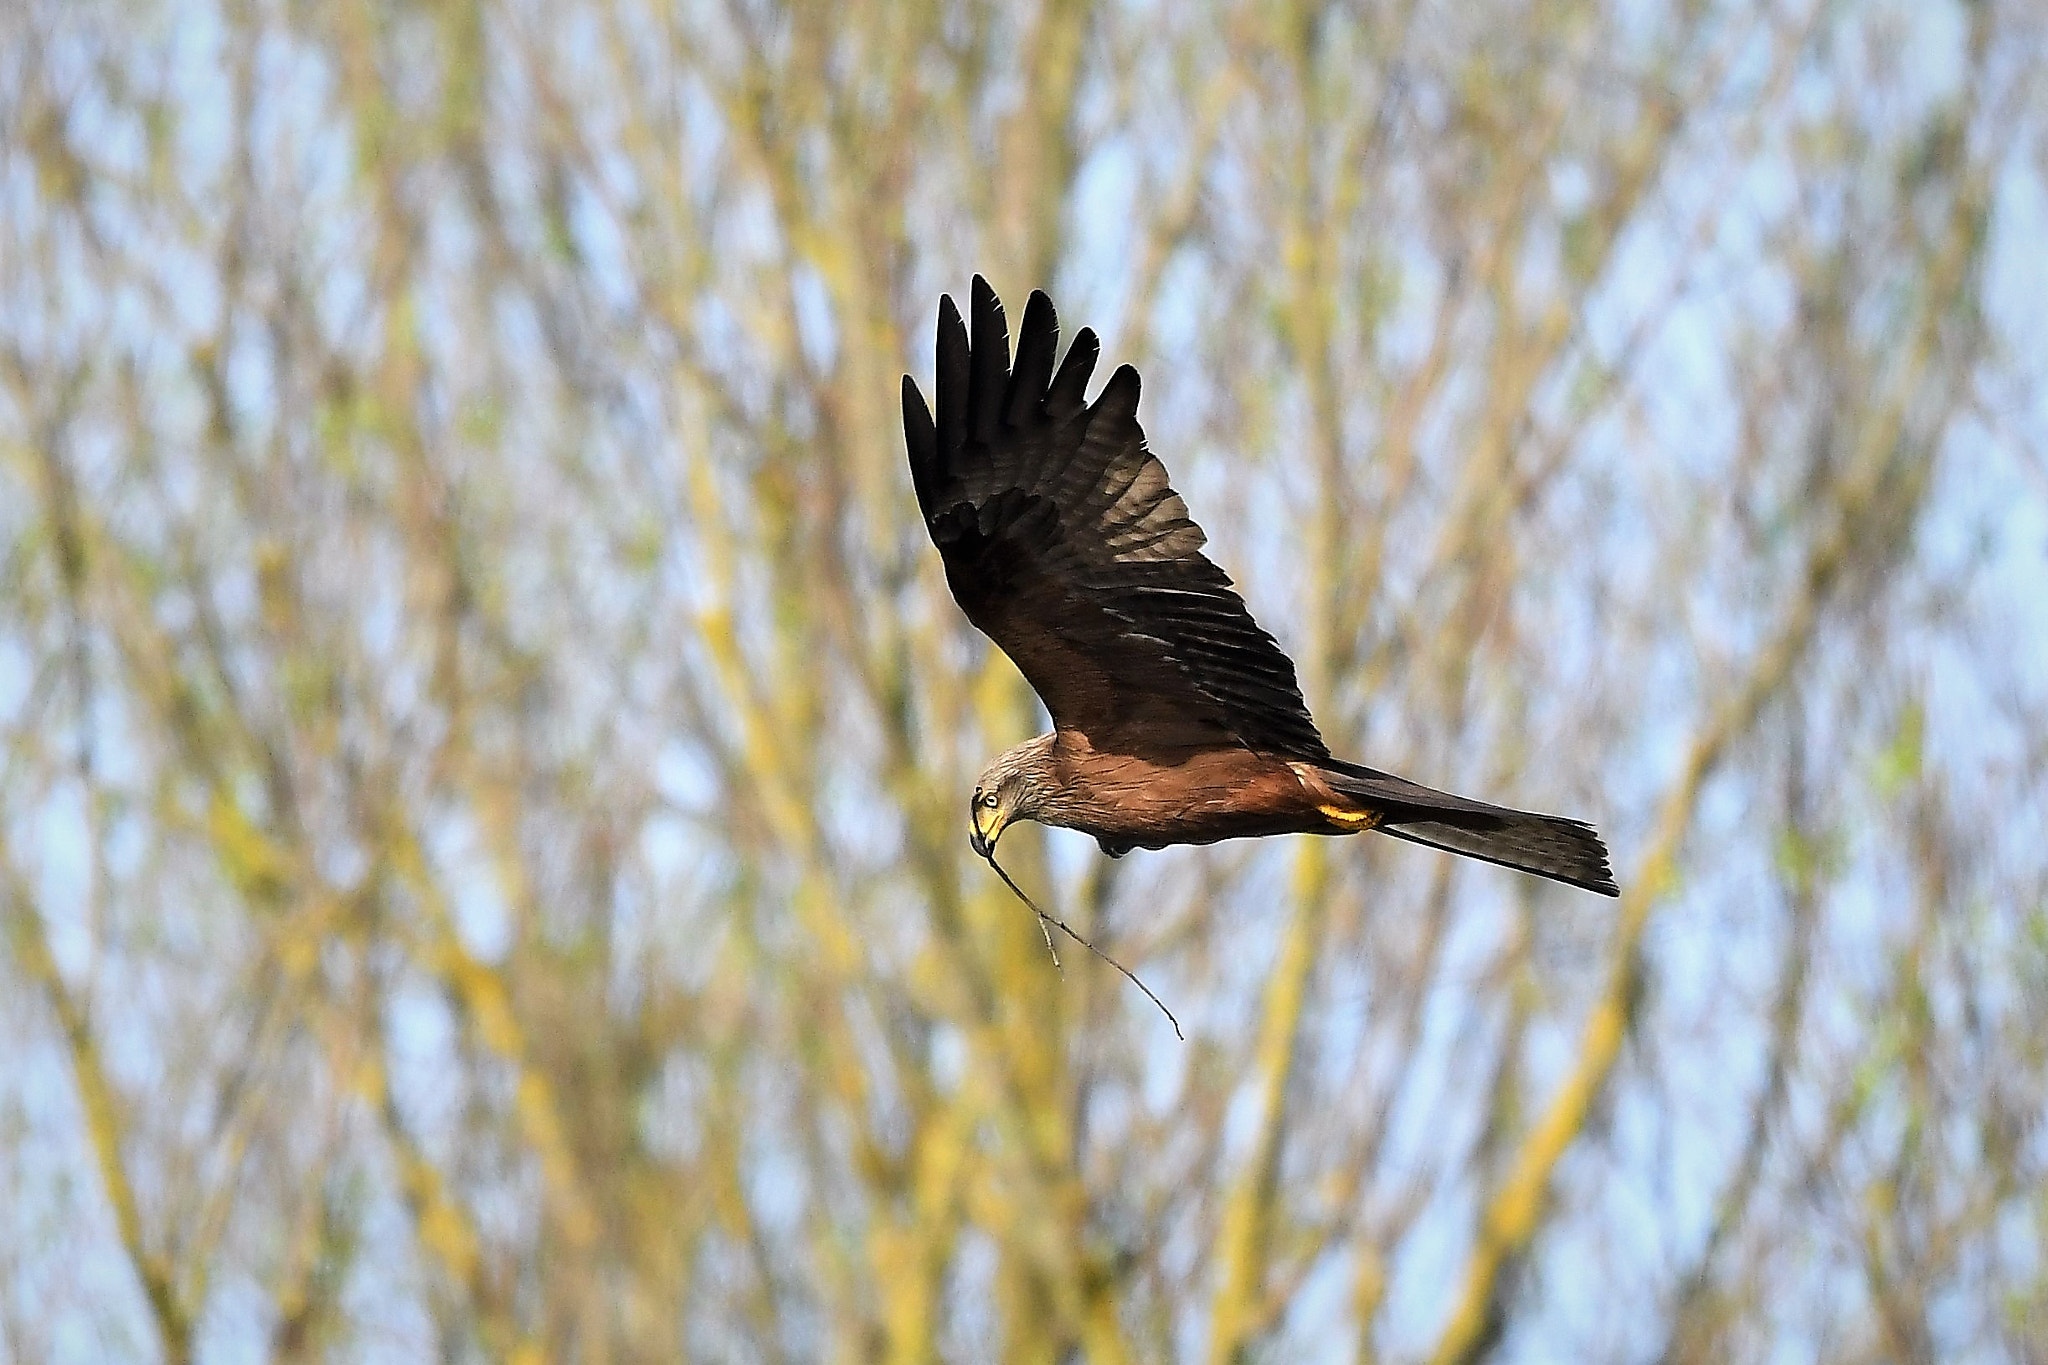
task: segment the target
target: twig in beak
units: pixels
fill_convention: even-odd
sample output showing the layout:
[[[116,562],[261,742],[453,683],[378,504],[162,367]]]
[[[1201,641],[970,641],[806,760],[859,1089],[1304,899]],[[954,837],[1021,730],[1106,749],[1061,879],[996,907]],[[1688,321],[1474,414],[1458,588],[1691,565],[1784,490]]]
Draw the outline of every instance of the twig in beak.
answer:
[[[1185,1041],[1185,1036],[1174,1014],[1141,979],[1121,963],[1098,948],[1088,939],[1080,935],[1062,920],[1045,912],[1017,885],[995,860],[993,848],[982,855],[991,867],[1014,894],[1034,912],[1056,967],[1063,972],[1050,935],[1050,927],[1057,927],[1062,933],[1116,969],[1141,991],[1169,1021],[1178,1039]]]

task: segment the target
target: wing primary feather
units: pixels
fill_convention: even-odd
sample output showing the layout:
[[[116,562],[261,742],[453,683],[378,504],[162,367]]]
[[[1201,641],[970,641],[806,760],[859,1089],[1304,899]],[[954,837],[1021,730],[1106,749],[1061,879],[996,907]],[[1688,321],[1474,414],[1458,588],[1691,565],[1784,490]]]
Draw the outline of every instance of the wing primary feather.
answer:
[[[970,352],[966,328],[949,294],[941,297],[936,343],[936,361],[937,427],[942,470],[948,467],[967,438]]]
[[[1123,364],[1114,371],[1091,408],[1091,430],[1097,422],[1128,423],[1133,419],[1138,405],[1141,387],[1141,380],[1137,370],[1129,364]],[[1164,472],[1161,466],[1161,482],[1164,483]]]
[[[972,438],[984,442],[994,441],[1010,376],[1008,340],[1003,307],[984,277],[975,275],[971,287],[971,307],[972,329],[969,407],[969,431]]]
[[[911,376],[905,374],[902,383],[902,403],[904,427],[914,486],[923,513],[929,518],[938,484],[938,443],[936,427],[922,395]]]
[[[1022,427],[1030,420],[1044,399],[1057,359],[1058,331],[1057,315],[1049,298],[1043,291],[1034,290],[1028,300],[1018,332],[1016,354],[1004,407],[1004,419],[1011,427]]]
[[[1100,352],[1100,340],[1091,328],[1083,327],[1077,334],[1051,383],[1046,399],[1046,413],[1055,421],[1065,421],[1084,410],[1086,387]]]

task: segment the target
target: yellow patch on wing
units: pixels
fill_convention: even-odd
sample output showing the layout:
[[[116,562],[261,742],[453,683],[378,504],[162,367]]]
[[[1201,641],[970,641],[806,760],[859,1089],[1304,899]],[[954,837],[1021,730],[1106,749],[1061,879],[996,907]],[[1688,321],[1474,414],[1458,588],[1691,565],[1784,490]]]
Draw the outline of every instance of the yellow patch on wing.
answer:
[[[1318,807],[1319,811],[1332,821],[1348,829],[1359,830],[1368,830],[1377,826],[1383,819],[1383,812],[1368,810],[1349,810],[1337,806],[1324,804]]]

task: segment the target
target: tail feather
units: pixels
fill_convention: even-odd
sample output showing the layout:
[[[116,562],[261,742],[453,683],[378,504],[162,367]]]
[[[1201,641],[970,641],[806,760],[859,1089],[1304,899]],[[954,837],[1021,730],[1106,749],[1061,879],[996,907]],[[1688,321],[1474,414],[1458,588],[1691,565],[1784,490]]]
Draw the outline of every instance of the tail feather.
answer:
[[[1606,848],[1591,825],[1560,817],[1510,810],[1431,789],[1396,776],[1355,765],[1332,761],[1322,767],[1331,788],[1383,815],[1377,829],[1389,835],[1563,882],[1610,896],[1618,895]]]

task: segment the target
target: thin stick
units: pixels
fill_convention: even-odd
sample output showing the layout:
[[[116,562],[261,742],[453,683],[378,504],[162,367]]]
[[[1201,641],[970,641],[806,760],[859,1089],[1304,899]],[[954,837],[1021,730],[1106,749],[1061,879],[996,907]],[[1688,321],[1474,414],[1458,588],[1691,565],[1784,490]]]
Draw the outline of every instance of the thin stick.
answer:
[[[992,850],[985,858],[1003,881],[1036,915],[1043,939],[1056,968],[1064,980],[1064,969],[1050,934],[1049,925],[1059,922],[1044,912],[1009,876],[996,862]],[[1093,947],[1062,923],[1059,927],[1094,952]]]
[[[1142,980],[1120,962],[1098,948],[1087,938],[1079,934],[1062,920],[1045,912],[1023,891],[997,862],[992,850],[985,856],[987,862],[1012,892],[1030,908],[1038,918],[1048,948],[1057,968],[1060,964],[1047,925],[1056,927],[1068,937],[1116,969],[1141,991],[1169,1021],[1178,1039],[1185,1041],[1185,1036],[1174,1014]]]

